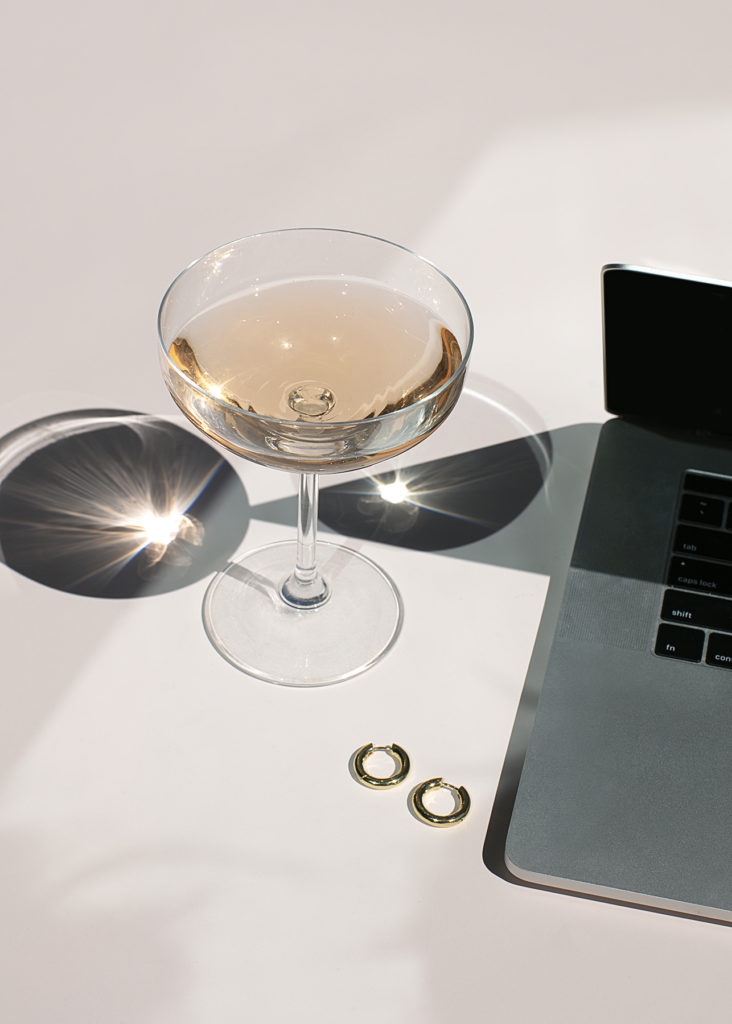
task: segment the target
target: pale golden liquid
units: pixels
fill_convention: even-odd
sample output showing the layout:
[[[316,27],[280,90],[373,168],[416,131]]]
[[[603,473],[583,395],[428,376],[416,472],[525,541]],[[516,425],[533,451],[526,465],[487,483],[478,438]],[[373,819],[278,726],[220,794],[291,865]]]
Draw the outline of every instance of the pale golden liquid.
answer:
[[[327,460],[327,445],[318,455],[321,436],[335,438],[339,424],[370,420],[390,412],[406,409],[440,389],[459,367],[463,358],[454,335],[426,307],[382,286],[357,280],[334,278],[282,283],[242,294],[203,312],[184,325],[168,350],[169,358],[183,376],[167,382],[180,407],[205,431],[246,456],[270,464],[288,454]],[[255,439],[254,415],[283,421],[285,439],[302,437],[302,449],[279,445],[276,426]],[[350,441],[339,457],[355,465],[361,435],[365,443],[372,434],[350,428]],[[403,436],[393,435],[388,445],[394,452],[414,443],[414,427],[405,420]],[[210,417],[200,397],[186,392],[186,380],[213,398]],[[362,462],[386,455],[364,452]],[[267,447],[281,456],[268,456]],[[236,436],[222,428],[228,424]],[[318,465],[319,470],[336,466]]]

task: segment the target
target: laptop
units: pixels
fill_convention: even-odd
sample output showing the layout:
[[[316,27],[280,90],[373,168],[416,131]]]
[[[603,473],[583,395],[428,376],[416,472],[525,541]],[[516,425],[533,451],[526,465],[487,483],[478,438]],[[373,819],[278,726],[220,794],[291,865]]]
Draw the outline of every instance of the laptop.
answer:
[[[506,841],[505,864],[515,877],[549,887],[727,922],[732,921],[732,285],[624,265],[608,265],[602,269],[602,288],[606,409],[614,415],[602,428]]]

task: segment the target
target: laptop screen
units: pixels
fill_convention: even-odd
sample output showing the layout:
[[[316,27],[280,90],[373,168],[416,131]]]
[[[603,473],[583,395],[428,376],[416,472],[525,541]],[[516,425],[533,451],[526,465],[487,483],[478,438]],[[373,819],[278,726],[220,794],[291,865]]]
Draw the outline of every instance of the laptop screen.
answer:
[[[644,419],[656,425],[732,434],[732,284],[671,276],[661,272],[614,265],[602,268],[605,387],[605,409],[617,415]]]

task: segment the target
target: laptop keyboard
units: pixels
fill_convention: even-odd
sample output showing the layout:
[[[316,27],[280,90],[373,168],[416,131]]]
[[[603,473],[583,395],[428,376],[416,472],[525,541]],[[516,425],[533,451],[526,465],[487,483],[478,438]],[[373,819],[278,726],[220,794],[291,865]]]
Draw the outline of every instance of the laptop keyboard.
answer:
[[[668,589],[664,593],[655,645],[656,655],[732,669],[732,478],[687,472],[684,477],[667,578]]]

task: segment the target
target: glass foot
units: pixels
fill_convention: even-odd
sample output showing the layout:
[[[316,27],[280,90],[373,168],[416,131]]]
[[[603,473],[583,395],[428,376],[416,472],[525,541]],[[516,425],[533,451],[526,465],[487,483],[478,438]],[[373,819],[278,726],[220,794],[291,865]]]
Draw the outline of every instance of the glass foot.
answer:
[[[204,597],[203,618],[207,635],[218,652],[238,669],[266,681],[293,686],[320,686],[343,681],[369,668],[390,649],[401,629],[402,602],[393,582],[374,562],[354,550],[326,542],[317,542],[317,567],[330,588],[327,600],[316,608],[296,609],[281,599],[281,587],[295,566],[297,544],[289,541],[269,545],[250,552],[215,576]]]

